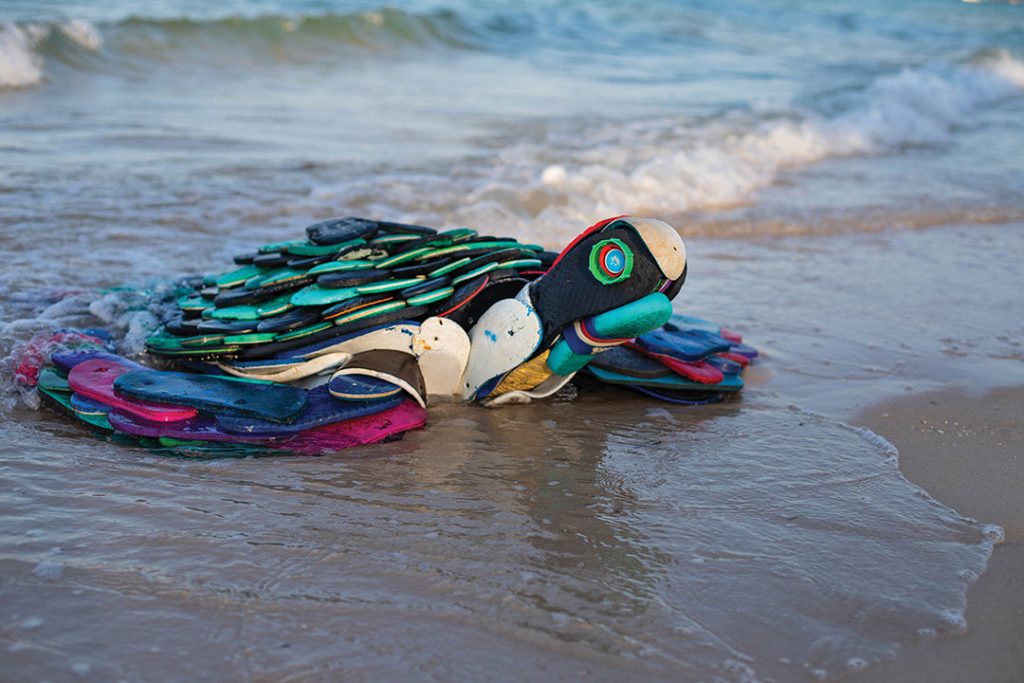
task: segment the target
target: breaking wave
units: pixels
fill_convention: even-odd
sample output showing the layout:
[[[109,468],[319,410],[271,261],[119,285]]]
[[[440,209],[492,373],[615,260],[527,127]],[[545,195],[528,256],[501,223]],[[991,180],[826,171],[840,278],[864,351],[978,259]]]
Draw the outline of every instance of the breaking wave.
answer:
[[[225,57],[278,61],[304,61],[346,51],[379,53],[421,47],[440,46],[472,49],[480,44],[474,31],[452,11],[442,11],[420,14],[385,8],[357,13],[294,16],[270,15],[250,17],[234,16],[205,20],[186,18],[162,19],[134,16],[115,22],[95,24],[80,19],[45,23],[0,23],[0,87],[21,87],[37,85],[43,80],[45,61],[50,59],[84,68],[96,68],[96,62],[83,62],[74,51],[104,52],[110,64],[147,62],[160,63],[182,59],[215,59],[222,63]]]
[[[772,184],[780,172],[836,157],[894,152],[906,147],[943,143],[958,128],[968,124],[978,109],[1024,91],[1024,63],[1004,50],[980,55],[968,63],[951,66],[908,69],[877,79],[858,95],[844,112],[829,117],[807,112],[794,112],[760,121],[741,113],[695,127],[685,122],[664,122],[660,131],[651,126],[626,126],[616,132],[605,127],[595,136],[599,143],[577,153],[572,161],[545,165],[538,179],[539,186],[564,196],[561,203],[602,214],[656,212],[671,213],[728,206],[749,200],[756,191]],[[506,163],[536,165],[538,150],[522,147],[505,154]]]
[[[746,204],[787,170],[805,167],[830,158],[895,153],[910,147],[943,144],[959,129],[970,125],[983,108],[1024,93],[1024,62],[1003,49],[979,53],[963,63],[907,68],[874,80],[864,88],[835,94],[836,103],[816,109],[791,107],[772,111],[733,110],[711,119],[666,118],[619,121],[549,123],[539,129],[510,131],[492,163],[460,166],[442,179],[412,175],[317,186],[310,193],[311,202],[345,206],[366,212],[401,213],[411,220],[455,220],[467,225],[515,225],[530,239],[560,240],[571,237],[565,226],[585,225],[602,216],[625,213],[669,216]],[[387,205],[376,205],[378,197],[387,197]]]
[[[86,21],[76,19],[55,23],[32,23],[26,24],[0,23],[0,87],[24,87],[36,85],[43,80],[44,51],[53,48],[53,43],[66,42],[85,50],[96,51],[102,46],[103,42],[95,26]]]

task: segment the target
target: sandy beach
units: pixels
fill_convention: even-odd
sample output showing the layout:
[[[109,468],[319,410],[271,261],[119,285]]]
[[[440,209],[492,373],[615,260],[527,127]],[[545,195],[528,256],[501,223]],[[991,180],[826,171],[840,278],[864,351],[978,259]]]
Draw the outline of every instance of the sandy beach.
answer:
[[[908,650],[891,662],[880,665],[872,680],[900,682],[981,680],[1011,683],[1024,677],[1024,658],[1019,651],[1024,625],[1024,502],[1020,487],[1024,474],[1024,387],[995,389],[983,394],[955,390],[932,392],[887,402],[862,413],[853,420],[885,435],[900,451],[900,469],[910,480],[965,515],[996,522],[1005,530],[1006,540],[996,547],[985,572],[968,592],[966,617],[969,626],[965,634],[924,644]]]

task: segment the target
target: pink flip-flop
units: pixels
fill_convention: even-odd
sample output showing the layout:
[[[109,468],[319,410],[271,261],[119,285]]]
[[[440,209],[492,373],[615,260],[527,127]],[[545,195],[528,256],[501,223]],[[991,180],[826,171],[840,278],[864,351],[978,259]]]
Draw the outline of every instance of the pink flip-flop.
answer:
[[[337,423],[330,424],[304,431],[285,443],[267,443],[268,447],[312,455],[380,442],[403,432],[423,427],[426,423],[427,411],[412,399],[406,399],[397,406],[381,412]]]
[[[126,398],[115,393],[114,382],[120,375],[137,370],[138,366],[127,361],[122,362],[110,359],[90,359],[82,362],[74,366],[69,373],[68,382],[73,391],[112,407],[153,422],[170,422],[191,419],[199,413],[195,408],[154,403]]]

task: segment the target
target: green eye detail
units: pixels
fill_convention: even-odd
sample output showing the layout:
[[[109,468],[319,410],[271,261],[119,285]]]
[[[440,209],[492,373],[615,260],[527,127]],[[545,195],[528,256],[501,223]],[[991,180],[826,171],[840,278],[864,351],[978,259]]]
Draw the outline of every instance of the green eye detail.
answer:
[[[608,285],[617,283],[630,278],[633,266],[633,253],[627,245],[618,239],[609,239],[596,243],[590,252],[589,269],[596,279],[603,284]]]

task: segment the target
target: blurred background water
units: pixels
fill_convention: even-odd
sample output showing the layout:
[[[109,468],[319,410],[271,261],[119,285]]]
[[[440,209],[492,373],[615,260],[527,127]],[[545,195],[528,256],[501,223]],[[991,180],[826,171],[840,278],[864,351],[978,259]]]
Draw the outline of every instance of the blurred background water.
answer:
[[[892,224],[917,227],[968,220],[990,223],[1020,220],[1024,194],[1024,10],[1017,5],[944,1],[718,2],[427,2],[112,2],[89,7],[67,2],[2,0],[0,10],[0,226],[8,251],[25,251],[45,233],[51,257],[72,258],[84,248],[104,252],[105,269],[64,279],[116,281],[141,270],[219,263],[238,244],[297,227],[314,217],[354,212],[448,225],[466,224],[559,246],[595,219],[616,213],[656,214],[680,222],[686,234],[750,235],[875,229]],[[155,262],[135,250],[140,240],[165,246]],[[45,277],[34,265],[8,277]]]

